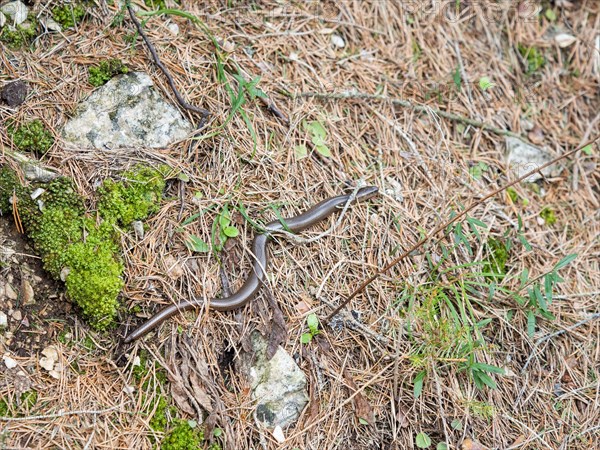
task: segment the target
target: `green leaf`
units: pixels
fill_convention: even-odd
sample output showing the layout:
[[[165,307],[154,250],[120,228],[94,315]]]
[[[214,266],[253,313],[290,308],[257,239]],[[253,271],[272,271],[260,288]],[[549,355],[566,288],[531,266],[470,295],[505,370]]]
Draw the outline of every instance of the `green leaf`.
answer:
[[[307,157],[308,155],[308,151],[306,145],[298,145],[294,148],[295,152],[295,155],[297,159],[302,159]]]
[[[480,371],[485,371],[493,373],[502,374],[504,374],[504,369],[500,368],[496,366],[478,362],[473,364],[472,367]]]
[[[531,245],[529,243],[522,233],[519,233],[518,236],[519,241],[520,241],[527,251],[531,251],[532,249]]]
[[[306,321],[310,331],[311,331],[313,335],[317,333],[318,332],[319,322],[317,315],[313,313],[307,317]]]
[[[423,449],[427,448],[431,446],[431,439],[426,433],[422,432],[416,436],[416,443],[417,447]]]
[[[422,392],[424,379],[427,373],[426,371],[421,371],[421,372],[417,374],[414,380],[414,386],[413,393],[415,398],[418,398],[421,394]]]
[[[482,389],[484,384],[485,385],[493,389],[496,389],[496,384],[494,380],[488,375],[484,372],[480,371],[476,370],[478,371],[473,371],[473,376],[476,383],[479,389]]]
[[[229,217],[228,211],[225,210],[219,217],[219,226],[223,229],[227,228],[230,225],[231,221]]]
[[[458,66],[455,71],[452,73],[452,77],[456,88],[460,90],[462,82],[462,78],[461,74],[460,69]]]
[[[322,155],[324,157],[331,157],[332,155],[329,149],[326,145],[316,145],[315,149],[316,149],[318,153]]]
[[[305,333],[301,335],[301,342],[302,344],[306,344],[310,343],[313,337],[314,336],[310,333]]]
[[[361,417],[359,417],[359,423],[363,425],[369,425],[369,422],[365,419]]]
[[[188,249],[194,252],[202,253],[206,253],[210,251],[210,246],[200,238],[194,235],[190,235],[185,239],[185,244]]]
[[[460,419],[453,419],[451,423],[451,428],[454,430],[458,430],[456,431],[462,430],[463,426],[463,425]]]
[[[555,11],[551,9],[546,9],[545,14],[546,17],[549,21],[554,22],[558,19],[557,18]]]
[[[188,420],[187,422],[191,429],[192,428],[196,428],[198,424],[197,425],[197,421],[193,420]]]
[[[545,293],[548,304],[551,304],[552,300],[552,292],[554,280],[554,277],[552,273],[550,273],[546,275],[544,279]]]
[[[558,262],[554,268],[555,272],[565,267],[577,258],[578,254],[569,254]]]
[[[187,182],[191,181],[190,180],[189,176],[182,172],[180,172],[177,177],[180,181]]]
[[[218,437],[222,436],[223,432],[223,430],[219,428],[215,428],[213,431],[213,435],[214,437]]]
[[[441,442],[437,444],[436,449],[437,450],[448,450],[448,447],[446,443],[445,442]]]
[[[581,149],[581,150],[583,153],[589,156],[591,156],[593,152],[592,145],[588,145]]]
[[[224,228],[223,227],[223,232],[226,236],[230,238],[234,238],[238,236],[239,234],[239,230],[234,226],[228,226]]]
[[[520,276],[520,279],[521,287],[525,286],[528,280],[528,277],[529,273],[528,268],[524,268]]]
[[[305,127],[312,135],[316,137],[320,137],[321,139],[325,139],[327,135],[327,132],[322,124],[318,121],[312,121],[306,125],[305,126]]]
[[[494,86],[495,84],[486,76],[482,77],[481,77],[479,81],[479,87],[484,91]]]
[[[527,328],[529,337],[533,337],[535,333],[536,329],[536,318],[534,312],[530,310],[527,314]]]
[[[536,282],[536,284],[533,289],[536,300],[537,305],[544,311],[547,311],[547,305],[546,300],[542,294],[539,286]]]

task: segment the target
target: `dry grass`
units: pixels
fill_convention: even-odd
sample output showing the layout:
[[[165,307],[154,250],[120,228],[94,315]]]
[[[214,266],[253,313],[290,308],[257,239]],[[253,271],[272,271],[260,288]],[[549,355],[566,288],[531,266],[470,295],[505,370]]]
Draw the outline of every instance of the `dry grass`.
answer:
[[[283,313],[289,331],[285,349],[296,357],[309,380],[311,402],[281,448],[415,448],[415,434],[426,431],[436,443],[446,439],[457,449],[467,436],[491,448],[550,449],[598,448],[600,413],[600,321],[593,320],[537,345],[535,340],[600,312],[599,175],[596,156],[566,162],[564,170],[543,185],[543,198],[520,185],[516,191],[530,202],[525,208],[502,195],[479,207],[473,215],[487,224],[486,235],[501,236],[514,228],[520,214],[533,251],[515,247],[508,265],[513,275],[528,267],[534,275],[542,274],[568,253],[578,253],[578,259],[561,273],[565,279],[551,308],[557,321],[541,321],[534,339],[528,337],[525,315],[520,311],[508,322],[506,312],[517,307],[509,298],[475,305],[477,319],[494,319],[484,331],[487,347],[483,361],[507,369],[507,376],[495,376],[499,389],[480,391],[450,363],[427,378],[421,397],[413,398],[413,378],[419,370],[409,358],[416,346],[404,325],[415,318],[404,303],[394,307],[406,283],[417,287],[427,281],[428,267],[422,254],[401,263],[350,303],[365,327],[326,332],[308,347],[299,343],[305,329],[305,304],[322,318],[363,279],[448,216],[454,210],[496,188],[512,176],[505,165],[503,136],[385,102],[365,99],[323,100],[299,94],[346,92],[375,93],[458,114],[525,135],[523,116],[543,130],[542,145],[557,155],[598,134],[599,89],[598,54],[592,49],[600,30],[599,3],[579,0],[572,9],[558,8],[557,27],[570,28],[579,41],[563,51],[553,42],[554,26],[546,19],[526,20],[512,7],[496,20],[486,20],[480,4],[462,24],[449,22],[432,5],[408,8],[391,1],[360,1],[288,3],[268,0],[257,2],[183,2],[181,8],[198,16],[217,37],[235,43],[233,58],[249,73],[261,77],[260,86],[292,121],[288,129],[254,101],[244,105],[258,138],[255,155],[249,131],[239,114],[223,129],[231,102],[216,75],[214,48],[203,32],[182,18],[156,17],[147,22],[147,32],[187,100],[213,112],[204,136],[162,150],[130,149],[99,151],[66,148],[59,140],[44,158],[44,163],[75,179],[81,192],[92,196],[95,183],[139,161],[166,162],[189,175],[182,214],[177,182],[172,184],[159,213],[148,222],[149,231],[140,243],[129,232],[122,235],[127,280],[122,302],[148,313],[183,297],[219,295],[222,283],[216,258],[191,254],[184,246],[185,232],[208,239],[215,214],[224,204],[243,204],[255,219],[272,221],[274,204],[288,217],[362,179],[381,188],[384,194],[369,204],[351,208],[339,230],[309,246],[273,245],[268,289],[246,308],[229,314],[204,311],[171,321],[128,351],[134,356],[144,348],[173,374],[184,363],[198,373],[212,409],[207,422],[224,430],[226,448],[277,448],[274,438],[254,424],[249,389],[241,377],[225,377],[219,366],[226,350],[238,355],[254,328],[267,333],[272,326],[271,295]],[[2,422],[6,448],[150,448],[155,435],[148,423],[160,383],[141,391],[114,335],[98,335],[78,325],[72,344],[59,346],[66,373],[60,382],[40,372],[36,354],[18,361],[28,381],[40,395],[27,417],[78,411],[83,413]],[[126,40],[133,26],[110,27],[116,8],[103,6],[75,30],[39,38],[32,51],[0,53],[2,82],[21,77],[34,89],[26,103],[16,111],[0,108],[1,120],[39,117],[57,134],[78,101],[93,89],[87,82],[87,68],[103,57],[120,58],[131,68],[150,72],[160,92],[175,103],[162,74],[157,72],[139,38],[133,48]],[[248,246],[254,231],[241,221],[242,233],[222,258],[231,287],[238,287],[248,270]],[[326,126],[332,157],[295,158],[294,146],[307,142],[302,120],[319,120]],[[517,44],[540,48],[548,60],[545,66],[529,77]],[[3,396],[19,396],[13,370],[1,375]],[[457,265],[486,256],[483,247],[474,242],[475,257],[458,250],[452,258]],[[360,398],[370,404],[376,421],[367,427],[359,423]],[[557,225],[538,225],[538,211],[549,205],[557,212]],[[453,73],[460,65],[467,80],[459,94],[450,93]],[[483,161],[491,168],[478,182],[469,179],[468,168]],[[178,232],[181,221],[210,206],[212,210]],[[488,75],[497,86],[485,93],[476,85],[480,77]],[[338,50],[330,44],[332,32],[342,35],[347,47]],[[95,339],[95,351],[79,345],[88,337]],[[170,34],[167,23],[179,24],[179,36]],[[463,431],[450,428],[453,418],[462,421]],[[436,85],[443,85],[440,96],[430,94]],[[3,147],[11,143],[2,129]],[[526,90],[529,105],[518,95]],[[439,247],[427,251],[439,256]]]

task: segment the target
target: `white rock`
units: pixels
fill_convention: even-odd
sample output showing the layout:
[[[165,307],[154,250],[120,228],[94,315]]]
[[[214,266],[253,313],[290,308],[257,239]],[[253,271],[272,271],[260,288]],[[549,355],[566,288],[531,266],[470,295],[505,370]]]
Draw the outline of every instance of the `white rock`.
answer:
[[[50,369],[49,374],[52,378],[59,379],[61,378],[61,373],[55,370],[51,370]]]
[[[66,282],[66,280],[70,272],[70,268],[68,267],[63,267],[61,270],[59,277],[60,277],[61,281]]]
[[[569,34],[565,33],[560,33],[555,36],[555,40],[559,47],[564,48],[566,48],[570,46],[577,41],[577,38]]]
[[[45,189],[41,188],[37,188],[31,193],[30,197],[34,200],[36,199],[46,191]]]
[[[8,318],[6,313],[2,312],[0,312],[0,328],[6,328],[8,325]]]
[[[20,310],[16,310],[12,312],[12,317],[15,321],[20,322],[22,319],[22,314]]]
[[[54,367],[55,361],[51,359],[44,357],[43,357],[39,359],[39,363],[41,367],[48,371],[54,370]]]
[[[58,353],[57,349],[53,346],[49,346],[45,348],[44,348],[41,353],[49,359],[54,361],[58,361]]]
[[[332,45],[338,48],[344,48],[346,44],[343,38],[337,34],[332,34],[331,37],[331,41]]]
[[[8,299],[13,300],[17,300],[18,298],[18,294],[10,284],[6,284],[5,287],[5,294]]]
[[[3,358],[4,363],[7,368],[10,369],[11,369],[17,366],[17,361],[7,355],[4,355]]]
[[[144,237],[144,229],[143,222],[138,220],[132,222],[132,226],[136,236],[141,241]]]
[[[133,386],[125,386],[122,391],[128,394],[133,394],[135,391],[135,387]]]
[[[6,21],[6,17],[1,11],[0,14],[0,27],[3,27],[5,25]]]
[[[63,30],[62,29],[61,25],[56,22],[52,17],[49,16],[43,19],[42,20],[42,21],[47,30],[56,32],[60,32]]]
[[[193,130],[192,126],[173,105],[164,100],[153,86],[153,80],[144,72],[132,72],[114,77],[104,85],[93,91],[91,95],[78,105],[73,116],[65,125],[62,132],[63,139],[75,147],[105,149],[142,147],[151,148],[164,148],[172,143],[183,139]]]
[[[19,25],[23,23],[27,18],[29,12],[27,6],[20,1],[14,1],[5,4],[0,7],[0,11],[11,19],[15,25]]]
[[[507,148],[507,162],[514,172],[514,177],[518,178],[535,169],[552,160],[552,156],[544,150],[538,147],[526,143],[515,137],[506,137],[505,141]],[[543,177],[539,172],[533,174],[524,181],[529,182],[533,182]],[[540,171],[545,176],[549,176],[555,168],[551,166]]]
[[[179,34],[179,26],[175,23],[171,23],[167,25],[167,29],[175,36]]]
[[[281,426],[277,425],[273,430],[272,434],[279,444],[281,444],[285,442],[285,436]]]
[[[140,357],[136,355],[133,360],[132,362],[132,366],[134,367],[139,366],[141,365],[141,361]]]

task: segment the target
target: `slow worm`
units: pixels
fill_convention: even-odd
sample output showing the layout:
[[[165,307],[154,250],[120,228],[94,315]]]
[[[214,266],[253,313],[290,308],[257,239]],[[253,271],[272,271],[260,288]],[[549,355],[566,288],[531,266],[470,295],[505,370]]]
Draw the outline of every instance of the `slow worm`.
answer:
[[[228,297],[211,299],[209,305],[213,309],[220,311],[228,311],[241,307],[251,300],[259,291],[264,281],[267,264],[267,245],[271,238],[271,234],[286,228],[292,232],[297,233],[320,222],[347,204],[366,200],[378,194],[378,188],[374,186],[367,186],[357,190],[355,194],[350,194],[333,197],[319,203],[300,215],[284,220],[285,228],[281,221],[274,221],[267,224],[264,233],[256,236],[252,244],[252,252],[255,258],[252,272],[238,291]],[[129,343],[141,337],[175,314],[203,305],[205,298],[193,298],[174,305],[168,306],[161,310],[125,337],[124,342]]]

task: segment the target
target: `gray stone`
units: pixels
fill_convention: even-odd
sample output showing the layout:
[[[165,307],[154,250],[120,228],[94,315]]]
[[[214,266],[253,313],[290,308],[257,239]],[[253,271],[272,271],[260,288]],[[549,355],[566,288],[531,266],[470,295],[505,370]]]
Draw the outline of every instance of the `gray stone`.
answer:
[[[6,17],[1,11],[0,14],[0,27],[3,27],[5,25],[6,21]]]
[[[20,1],[13,1],[5,4],[0,7],[0,11],[4,14],[11,19],[14,25],[19,25],[23,23],[27,19],[28,13],[28,9],[26,5]]]
[[[51,16],[47,16],[42,19],[41,20],[43,24],[47,30],[57,32],[62,32],[62,28]]]
[[[29,180],[44,183],[51,181],[60,175],[57,173],[41,167],[37,161],[33,160],[22,154],[17,152],[13,152],[12,155],[14,159],[18,161],[24,173],[25,178]]]
[[[251,337],[255,360],[252,362],[252,354],[245,354],[242,358],[242,368],[250,378],[253,399],[257,402],[256,415],[257,419],[267,427],[272,429],[278,426],[283,428],[295,422],[308,402],[308,397],[306,389],[306,376],[297,365],[293,359],[283,348],[279,347],[271,360],[267,361],[266,357],[267,341],[256,331]]]
[[[193,129],[192,125],[184,118],[175,107],[168,103],[154,90],[152,81],[148,75],[141,71],[117,76],[95,91],[77,107],[74,117],[66,123],[62,133],[64,140],[78,147],[102,149],[124,147],[162,148],[187,136]]]
[[[524,142],[517,138],[513,137],[506,137],[505,141],[507,148],[507,162],[514,172],[515,178],[518,178],[552,160],[552,157],[549,153],[542,149]],[[532,182],[539,180],[543,176],[539,173],[535,173],[523,181]],[[549,176],[554,170],[553,165],[541,170],[541,173],[545,176]]]

